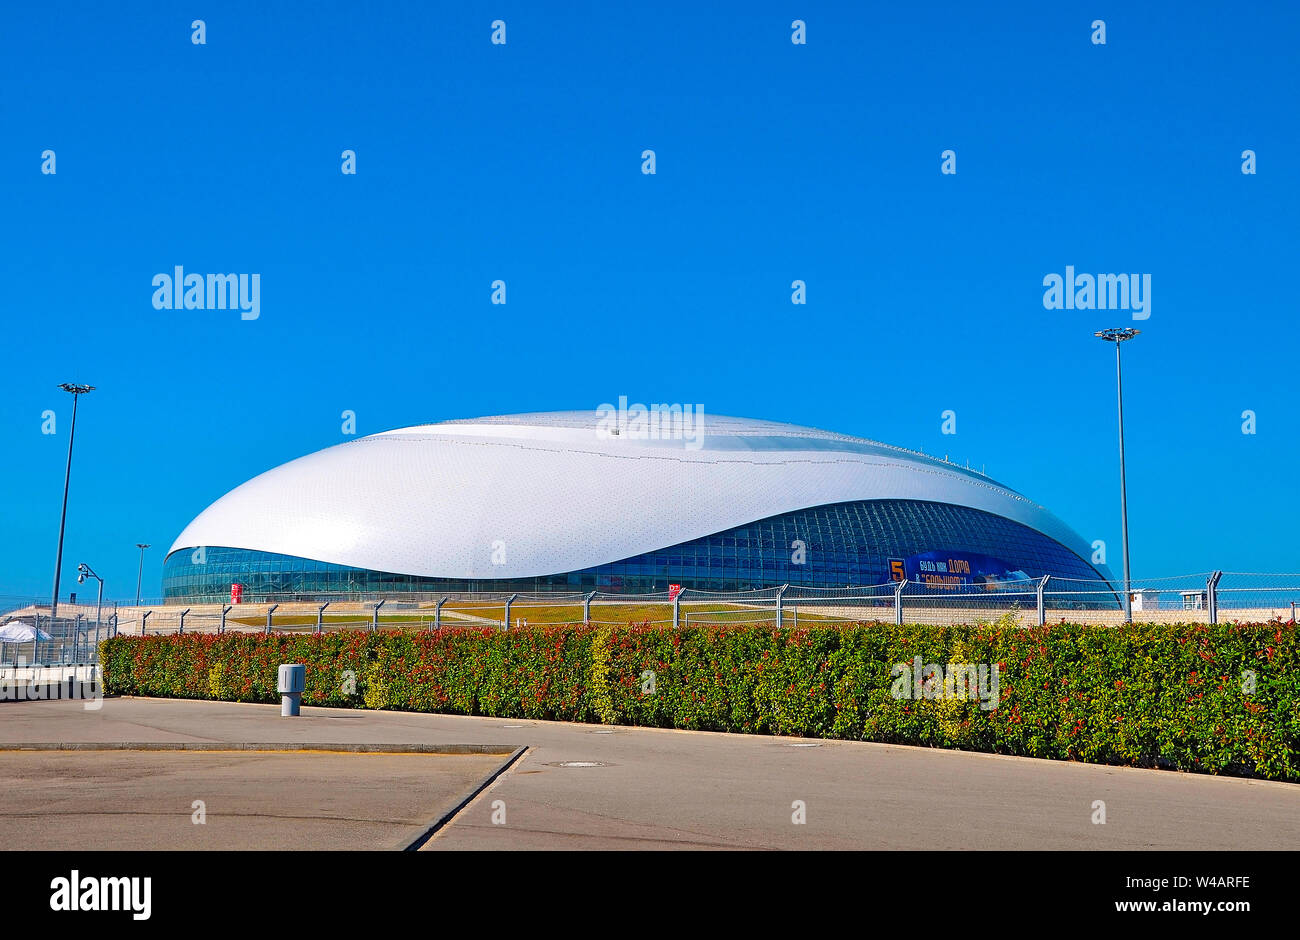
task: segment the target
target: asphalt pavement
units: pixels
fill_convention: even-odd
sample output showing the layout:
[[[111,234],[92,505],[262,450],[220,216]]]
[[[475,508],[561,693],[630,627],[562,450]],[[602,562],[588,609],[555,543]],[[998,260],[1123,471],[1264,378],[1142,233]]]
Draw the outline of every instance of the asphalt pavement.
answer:
[[[1290,849],[1300,844],[1300,787],[1293,784],[877,744],[485,718],[304,707],[300,718],[280,718],[279,706],[111,697],[97,711],[69,701],[0,702],[0,843],[8,848],[397,848],[423,842],[422,849]],[[119,750],[31,751],[15,747],[78,743]],[[320,749],[360,744],[391,747],[390,754]],[[183,748],[158,751],[119,749],[132,744]],[[204,800],[205,822],[195,822],[194,800]]]

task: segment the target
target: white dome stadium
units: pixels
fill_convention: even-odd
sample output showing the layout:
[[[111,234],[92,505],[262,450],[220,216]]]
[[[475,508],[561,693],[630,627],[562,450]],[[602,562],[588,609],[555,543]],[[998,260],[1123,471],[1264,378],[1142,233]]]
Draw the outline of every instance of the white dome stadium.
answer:
[[[320,572],[338,569],[406,578],[410,590],[427,583],[497,585],[602,586],[598,571],[614,564],[628,568],[615,578],[743,583],[789,583],[791,571],[776,570],[801,526],[820,532],[834,562],[819,566],[814,550],[795,580],[835,583],[855,574],[869,583],[888,581],[890,564],[928,553],[1004,559],[1008,571],[1109,579],[1108,573],[1087,563],[1090,546],[1047,509],[975,471],[878,442],[788,424],[698,414],[644,415],[632,412],[561,412],[456,420],[383,432],[331,447],[267,471],[221,497],[190,523],[171,546],[164,578],[166,596],[190,597],[223,592],[220,581],[271,574],[281,578],[298,570],[276,558],[318,563]],[[727,566],[729,532],[771,519],[785,520],[778,529],[741,536],[753,545]],[[844,505],[872,512],[860,526],[850,515],[846,533],[809,511]],[[672,570],[679,546],[718,538],[718,578],[699,551]],[[913,521],[894,519],[898,507],[943,507]],[[893,546],[911,528],[939,529]],[[1013,524],[1001,529],[986,516]]]

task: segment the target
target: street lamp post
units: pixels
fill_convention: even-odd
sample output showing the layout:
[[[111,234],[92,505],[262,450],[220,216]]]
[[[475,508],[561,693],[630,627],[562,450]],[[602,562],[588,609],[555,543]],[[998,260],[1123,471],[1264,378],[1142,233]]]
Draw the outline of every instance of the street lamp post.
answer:
[[[136,606],[140,607],[143,558],[144,550],[152,546],[148,543],[136,543],[136,547],[140,550],[140,555],[137,584]]]
[[[94,390],[93,386],[68,383],[62,383],[57,387],[72,394],[74,403],[70,428],[68,452],[58,543],[51,610],[51,625],[56,617],[59,594],[61,567],[65,528],[67,503],[75,432],[75,421],[79,396]]]
[[[1139,335],[1140,331],[1132,328],[1112,328],[1097,332],[1093,335],[1115,344],[1116,356],[1120,470],[1121,476],[1121,516],[1124,583],[1123,606],[1126,623],[1132,623],[1129,545],[1127,519],[1126,484],[1122,390],[1121,344]]]
[[[103,580],[87,565],[83,563],[78,565],[78,583],[84,583],[87,577],[94,578],[98,583],[97,607],[96,620],[96,650],[97,646],[101,620],[103,587]]]

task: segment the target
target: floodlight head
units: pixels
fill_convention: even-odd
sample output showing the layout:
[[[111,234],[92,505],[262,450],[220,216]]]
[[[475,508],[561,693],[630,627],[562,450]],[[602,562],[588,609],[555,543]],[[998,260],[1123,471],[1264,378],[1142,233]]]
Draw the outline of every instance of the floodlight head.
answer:
[[[152,546],[146,543],[136,543],[136,547],[142,549],[146,549]]]
[[[78,575],[77,579],[78,583],[84,583],[86,576],[83,570]]]
[[[1094,332],[1095,336],[1104,340],[1119,343],[1130,339],[1140,334],[1140,330],[1132,328],[1110,328],[1105,330]]]
[[[79,394],[87,393],[94,390],[94,386],[85,385],[70,383],[60,383],[59,388],[74,395]]]

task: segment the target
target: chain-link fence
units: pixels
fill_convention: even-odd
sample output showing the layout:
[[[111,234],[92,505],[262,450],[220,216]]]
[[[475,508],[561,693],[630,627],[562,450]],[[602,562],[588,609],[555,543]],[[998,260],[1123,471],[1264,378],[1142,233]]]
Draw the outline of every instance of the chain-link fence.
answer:
[[[98,620],[80,613],[51,617],[37,609],[20,608],[0,617],[0,666],[68,666],[97,664],[99,643],[116,633],[117,617],[114,612]]]

